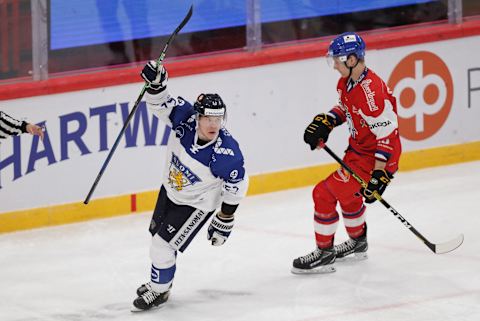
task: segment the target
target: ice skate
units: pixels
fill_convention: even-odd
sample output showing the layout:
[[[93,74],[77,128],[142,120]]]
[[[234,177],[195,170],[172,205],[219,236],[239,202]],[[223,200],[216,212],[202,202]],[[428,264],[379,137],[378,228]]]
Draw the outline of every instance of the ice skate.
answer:
[[[140,296],[147,292],[152,290],[151,284],[152,283],[148,282],[144,284],[143,284],[138,288],[137,288],[136,292],[137,296]]]
[[[132,312],[139,312],[149,310],[153,308],[158,308],[164,305],[168,299],[169,295],[169,291],[164,292],[162,293],[156,292],[152,290],[148,290],[140,296],[135,299],[133,303]],[[139,291],[141,287],[140,286]]]
[[[336,272],[335,268],[333,264],[335,261],[335,253],[333,247],[324,249],[317,248],[310,253],[304,256],[298,258],[293,261],[293,266],[291,272],[295,274],[304,274],[325,273]]]
[[[336,254],[337,261],[355,260],[356,261],[360,260],[364,260],[368,258],[367,254],[368,246],[366,235],[356,238],[352,238],[340,244],[334,246],[334,250]]]

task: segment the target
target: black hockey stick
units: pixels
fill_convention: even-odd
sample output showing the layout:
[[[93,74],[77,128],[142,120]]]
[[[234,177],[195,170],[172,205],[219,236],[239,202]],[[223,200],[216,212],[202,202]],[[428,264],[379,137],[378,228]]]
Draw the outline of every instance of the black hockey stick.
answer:
[[[397,211],[388,203],[383,198],[383,197],[374,190],[373,196],[387,208],[398,220],[416,236],[432,251],[436,254],[441,254],[449,252],[454,250],[460,246],[463,242],[464,238],[463,234],[461,234],[455,238],[449,241],[442,243],[436,244],[429,241],[418,231]],[[363,188],[367,188],[367,183],[358,175],[333,152],[328,146],[324,145],[323,149],[339,163],[343,168],[349,172],[352,176]]]
[[[123,126],[120,132],[117,137],[115,142],[110,151],[100,170],[83,204],[88,204],[90,199],[98,184],[116,149],[118,145],[137,109],[149,85],[145,84],[142,89],[139,96],[136,101]],[[192,15],[193,11],[193,6],[192,4],[187,14],[183,20],[174,31],[170,36],[165,45],[157,61],[157,66],[159,66],[163,61],[170,44],[174,38],[187,23],[190,19]]]

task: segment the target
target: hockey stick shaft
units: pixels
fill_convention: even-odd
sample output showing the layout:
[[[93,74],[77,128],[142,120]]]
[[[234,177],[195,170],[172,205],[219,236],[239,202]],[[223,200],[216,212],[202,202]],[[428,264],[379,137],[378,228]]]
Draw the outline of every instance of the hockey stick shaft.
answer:
[[[113,145],[96,178],[87,196],[84,201],[84,204],[88,204],[92,195],[96,188],[112,157],[122,138],[142,99],[149,85],[145,84],[142,89],[137,99],[124,124]],[[170,44],[183,27],[187,24],[191,17],[193,13],[193,5],[191,5],[187,14],[168,39],[157,61],[157,66],[159,66],[163,61]]]
[[[463,240],[463,235],[449,242],[440,245],[432,243],[428,240],[417,230],[396,210],[379,194],[375,190],[372,195],[393,214],[398,220],[418,238],[433,252],[437,254],[449,252],[453,250],[462,244]],[[368,184],[357,174],[341,159],[327,146],[323,144],[323,149],[343,167],[347,171],[351,174],[351,175],[363,188],[367,188]]]

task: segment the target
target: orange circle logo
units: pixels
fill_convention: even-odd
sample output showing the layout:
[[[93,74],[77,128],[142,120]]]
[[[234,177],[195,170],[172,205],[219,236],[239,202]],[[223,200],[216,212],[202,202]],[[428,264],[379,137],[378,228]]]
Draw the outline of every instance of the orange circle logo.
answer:
[[[388,82],[388,86],[393,89],[394,93],[397,98],[397,106],[399,125],[399,131],[401,136],[414,141],[422,140],[430,137],[436,133],[443,125],[448,117],[452,106],[453,96],[453,84],[451,75],[445,63],[437,56],[430,52],[422,51],[410,54],[400,61],[394,69]]]

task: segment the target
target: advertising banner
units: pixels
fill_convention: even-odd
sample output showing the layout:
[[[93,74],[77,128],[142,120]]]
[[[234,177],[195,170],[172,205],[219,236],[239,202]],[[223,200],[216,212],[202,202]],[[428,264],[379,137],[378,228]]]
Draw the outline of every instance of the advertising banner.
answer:
[[[46,129],[43,142],[36,137],[23,135],[2,140],[0,146],[0,213],[66,203],[83,201],[133,105],[142,87],[140,76],[138,83],[0,102],[0,109],[13,117],[44,125]],[[337,101],[336,85],[338,78],[337,72],[330,68],[323,57],[318,58],[203,74],[172,78],[167,85],[171,93],[193,102],[200,93],[219,93],[226,103],[228,116],[226,127],[239,142],[245,157],[247,170],[252,175],[275,172],[333,162],[324,152],[311,152],[302,139],[304,129],[316,114],[328,111]],[[397,97],[400,131],[404,152],[480,141],[480,128],[477,123],[480,118],[480,63],[477,59],[480,37],[469,37],[452,40],[380,50],[367,50],[366,65],[382,77]],[[142,103],[126,132],[95,192],[93,199],[159,188],[165,163],[165,149],[171,129],[152,115]],[[347,147],[348,129],[345,125],[334,130],[329,139],[329,146],[339,154]]]

